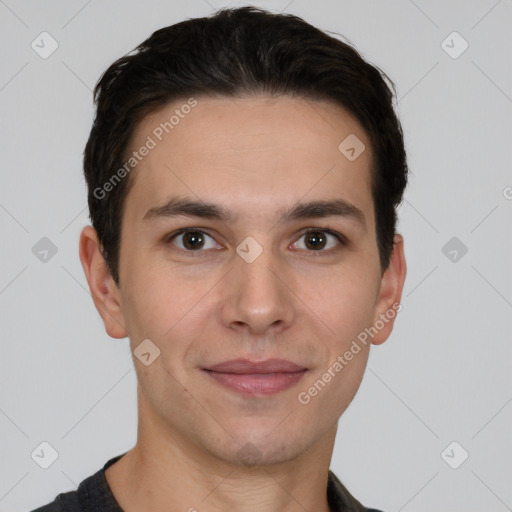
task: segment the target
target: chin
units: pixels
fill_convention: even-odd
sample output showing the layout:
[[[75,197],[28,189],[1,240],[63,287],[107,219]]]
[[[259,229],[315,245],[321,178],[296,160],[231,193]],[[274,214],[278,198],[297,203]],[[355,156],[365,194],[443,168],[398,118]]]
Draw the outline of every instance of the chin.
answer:
[[[236,436],[227,438],[223,447],[219,451],[219,445],[212,447],[208,450],[217,457],[229,463],[247,467],[267,466],[289,462],[293,460],[308,450],[320,436],[320,434],[309,433],[299,426],[294,429],[275,429],[279,422],[273,421],[271,428],[267,427],[257,431],[254,426],[247,432],[240,428],[235,430]]]

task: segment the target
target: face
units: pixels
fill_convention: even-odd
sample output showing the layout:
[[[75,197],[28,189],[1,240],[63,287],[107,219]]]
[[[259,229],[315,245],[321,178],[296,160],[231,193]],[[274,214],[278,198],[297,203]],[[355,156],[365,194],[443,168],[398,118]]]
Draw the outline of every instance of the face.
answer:
[[[400,238],[388,271],[381,273],[370,184],[371,150],[369,139],[357,121],[344,110],[330,103],[286,97],[275,99],[258,96],[241,99],[196,98],[197,104],[167,133],[157,128],[187,101],[176,102],[143,119],[129,144],[133,151],[148,144],[148,135],[155,143],[132,172],[133,186],[127,196],[122,224],[118,290],[111,281],[99,308],[110,336],[129,336],[132,352],[145,340],[147,366],[134,356],[139,386],[139,407],[145,410],[145,431],[182,439],[213,457],[235,464],[252,455],[262,464],[290,460],[322,440],[334,428],[357,391],[364,372],[371,343],[380,343],[388,337],[393,323],[390,313],[381,329],[363,344],[361,334],[399,302],[405,271]],[[356,160],[347,158],[337,147],[352,133],[366,146]]]

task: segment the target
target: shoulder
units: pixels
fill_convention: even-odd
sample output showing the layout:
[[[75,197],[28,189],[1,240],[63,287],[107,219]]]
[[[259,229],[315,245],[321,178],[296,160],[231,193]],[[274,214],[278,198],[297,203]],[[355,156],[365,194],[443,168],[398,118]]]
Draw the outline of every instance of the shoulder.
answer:
[[[113,512],[123,512],[112,494],[105,476],[105,470],[127,453],[125,452],[108,460],[100,470],[83,480],[79,485],[77,491],[71,491],[59,494],[52,502],[31,511],[32,512],[83,512],[91,510],[99,510]]]
[[[332,512],[383,512],[377,509],[364,507],[346,488],[332,471],[329,471],[327,495],[328,495],[328,502]]]
[[[78,499],[78,495],[76,491],[69,491],[71,492],[62,493],[57,496],[54,501],[31,511],[32,512],[82,512]]]

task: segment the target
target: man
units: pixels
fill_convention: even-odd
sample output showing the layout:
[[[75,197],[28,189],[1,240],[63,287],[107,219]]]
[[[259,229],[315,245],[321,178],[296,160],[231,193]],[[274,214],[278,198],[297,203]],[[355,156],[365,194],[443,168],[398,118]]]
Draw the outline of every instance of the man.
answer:
[[[133,52],[117,61],[103,74],[95,90],[97,113],[83,159],[92,225],[84,227],[80,239],[80,257],[96,307],[111,338],[129,337],[138,381],[138,439],[134,448],[108,461],[100,471],[82,482],[77,491],[62,494],[37,512],[64,511],[210,511],[367,511],[329,470],[339,418],[350,404],[362,380],[371,344],[381,344],[389,337],[400,302],[406,270],[402,237],[395,232],[396,214],[408,177],[402,130],[391,105],[393,96],[382,75],[350,46],[294,17],[246,7],[220,11],[212,17],[188,20],[157,31]]]

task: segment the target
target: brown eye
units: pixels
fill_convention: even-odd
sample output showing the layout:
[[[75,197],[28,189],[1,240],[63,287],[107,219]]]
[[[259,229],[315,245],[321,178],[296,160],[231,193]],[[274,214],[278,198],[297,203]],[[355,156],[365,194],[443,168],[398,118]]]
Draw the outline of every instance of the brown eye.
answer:
[[[183,234],[183,244],[186,249],[193,250],[202,248],[205,242],[204,237],[202,233],[197,231],[191,231]]]
[[[295,249],[302,249],[311,252],[328,253],[331,249],[335,250],[347,245],[348,243],[347,239],[342,234],[335,231],[324,229],[320,230],[316,229],[312,229],[306,232],[291,246]]]
[[[304,235],[305,239],[305,244],[308,249],[316,250],[324,248],[327,242],[327,239],[324,233],[320,232],[310,232]]]
[[[171,236],[168,241],[183,250],[191,252],[194,251],[199,252],[202,250],[213,249],[217,249],[221,248],[211,236],[201,230],[193,229],[188,230],[184,230]]]

